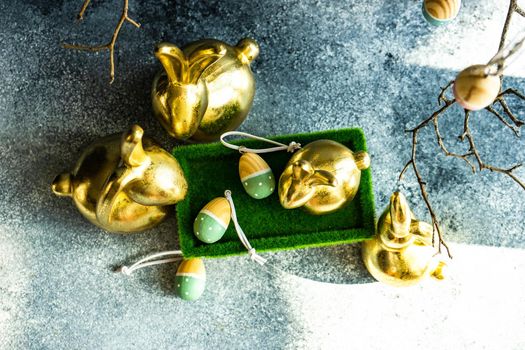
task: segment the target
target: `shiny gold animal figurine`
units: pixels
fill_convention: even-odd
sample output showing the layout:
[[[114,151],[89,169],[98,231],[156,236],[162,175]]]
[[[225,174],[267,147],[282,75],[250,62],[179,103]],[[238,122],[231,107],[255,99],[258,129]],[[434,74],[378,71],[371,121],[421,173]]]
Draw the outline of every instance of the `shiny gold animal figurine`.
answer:
[[[146,230],[158,224],[167,214],[169,206],[183,200],[187,191],[187,183],[178,161],[149,138],[143,137],[143,129],[135,124],[131,129],[123,134],[110,135],[94,142],[84,151],[72,172],[58,175],[53,182],[52,189],[56,195],[72,197],[79,211],[92,223],[110,232],[130,232]]]
[[[168,133],[173,137],[182,140],[191,139],[203,142],[217,140],[222,133],[236,129],[245,119],[251,107],[255,91],[255,82],[249,65],[259,54],[259,45],[253,39],[243,39],[235,46],[231,46],[221,41],[208,39],[191,43],[181,49],[170,43],[161,43],[156,47],[155,55],[164,67],[164,71],[159,72],[154,80],[152,90],[152,101],[154,113]]]
[[[342,144],[331,140],[317,140],[307,145],[298,151],[292,156],[280,178],[278,188],[279,198],[282,206],[287,209],[303,207],[309,212],[317,215],[330,213],[339,209],[352,200],[356,194],[360,183],[361,171],[370,167],[370,159],[367,153],[362,151],[353,152]]]
[[[396,192],[391,196],[389,205],[378,221],[377,232],[374,238],[363,243],[362,254],[365,265],[374,278],[381,282],[396,286],[405,286],[414,285],[427,276],[431,276],[439,280],[444,279],[445,262],[440,259],[432,245],[432,226],[424,222],[417,221],[411,211],[403,194]]]

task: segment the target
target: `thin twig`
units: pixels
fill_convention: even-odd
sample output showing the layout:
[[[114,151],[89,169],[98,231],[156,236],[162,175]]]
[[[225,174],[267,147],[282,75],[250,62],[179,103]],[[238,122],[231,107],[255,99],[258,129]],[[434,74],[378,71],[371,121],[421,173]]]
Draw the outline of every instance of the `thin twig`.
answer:
[[[516,6],[515,12],[522,16],[523,17],[525,17],[525,10],[518,6]]]
[[[502,107],[505,113],[514,123],[518,128],[524,125],[524,122],[520,120],[513,114],[504,98],[500,98],[496,100]]]
[[[446,104],[451,101],[453,101],[454,100],[449,100],[445,95],[446,91],[454,82],[455,81],[450,81],[445,87],[441,88],[441,92],[438,97],[438,105],[441,105],[442,101],[445,105]]]
[[[455,101],[447,101],[444,106],[441,107],[438,111],[434,112],[431,116],[424,120],[422,122],[412,129],[405,130],[405,132],[409,133],[413,133],[418,131],[422,128],[424,127],[435,118],[448,109]],[[405,173],[411,164],[412,165],[415,161],[415,159],[410,159],[406,164],[401,172],[399,176],[399,180],[403,180],[402,179]]]
[[[512,112],[508,106],[506,101],[505,99],[505,95],[514,95],[521,99],[525,100],[525,95],[512,88],[509,88],[499,94],[496,100],[502,107],[507,116],[511,119],[518,128],[524,125],[525,125],[524,121],[518,119]]]
[[[500,51],[505,47],[508,31],[511,21],[512,17],[514,13],[518,7],[517,2],[517,0],[510,0],[509,4],[509,8],[507,14],[503,27],[499,45],[498,47],[498,51]]]
[[[446,156],[454,157],[460,159],[461,159],[467,163],[471,168],[473,173],[475,173],[476,169],[474,165],[470,160],[469,158],[472,154],[473,155],[472,151],[468,151],[467,153],[463,154],[459,154],[452,152],[448,151],[447,147],[445,146],[443,138],[440,133],[438,123],[439,115],[433,119],[434,129],[438,144],[445,155]]]
[[[432,244],[437,243],[439,254],[444,246],[449,257],[452,257],[448,246],[444,240],[437,217],[429,200],[426,188],[426,183],[423,179],[418,169],[416,156],[417,150],[417,136],[419,131],[431,122],[436,123],[437,118],[456,102],[453,100],[444,100],[444,105],[438,110],[415,127],[406,131],[412,133],[412,154],[411,158],[407,163],[401,172],[399,177],[400,181],[407,169],[411,166],[413,170],[420,188],[420,191],[424,201],[431,216],[433,229]],[[438,138],[442,140],[441,136],[439,133],[439,129],[437,129]],[[446,148],[443,144],[443,149],[446,150]],[[438,240],[435,239],[437,233]],[[448,88],[448,86],[443,89]]]
[[[511,167],[507,169],[494,166],[487,164],[483,162],[479,153],[475,145],[474,139],[469,125],[469,121],[470,111],[466,110],[465,109],[464,130],[463,137],[467,139],[470,146],[470,150],[472,151],[477,162],[480,170],[487,169],[491,171],[498,172],[506,175],[513,179],[515,182],[525,190],[525,183],[516,176],[513,172],[518,168],[522,166],[522,164],[518,164]]]
[[[123,6],[120,18],[114,30],[110,41],[106,44],[93,46],[89,45],[82,45],[63,43],[61,47],[68,49],[73,49],[77,50],[95,52],[99,51],[108,50],[110,55],[110,83],[114,82],[115,72],[115,60],[114,56],[115,52],[115,46],[120,32],[124,23],[128,22],[135,26],[135,27],[140,28],[140,24],[128,16],[128,12],[129,4],[129,0],[123,0]],[[84,17],[85,12],[91,0],[85,0],[77,17],[81,21]]]
[[[448,246],[444,240],[437,217],[429,200],[428,195],[426,189],[426,183],[423,179],[421,175],[417,166],[416,156],[417,146],[417,135],[420,129],[416,129],[412,131],[412,145],[411,160],[406,164],[411,165],[415,175],[420,188],[420,192],[430,214],[432,221],[433,231],[432,240],[432,244],[435,245],[436,241],[436,233],[438,238],[438,253],[442,253],[442,247],[446,247],[445,248],[449,257],[452,258],[450,250]]]
[[[438,110],[434,112],[431,116],[424,120],[415,127],[411,129],[406,130],[406,132],[413,132],[424,127],[425,126],[438,116],[447,110],[451,105],[455,103],[454,99],[449,101],[445,102],[445,105],[443,106]]]
[[[90,3],[91,0],[85,0],[78,15],[77,16],[77,20],[82,21],[84,17],[85,12],[87,8]]]
[[[519,137],[519,129],[515,127],[515,126],[511,124],[506,120],[504,118],[500,113],[491,106],[490,105],[485,108],[485,109],[494,115],[507,127],[518,137]]]

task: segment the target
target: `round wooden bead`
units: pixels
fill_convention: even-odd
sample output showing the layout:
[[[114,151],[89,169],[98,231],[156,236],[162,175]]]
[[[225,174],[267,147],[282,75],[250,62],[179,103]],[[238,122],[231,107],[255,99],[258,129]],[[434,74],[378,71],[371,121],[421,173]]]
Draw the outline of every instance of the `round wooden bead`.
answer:
[[[265,198],[272,194],[275,188],[275,179],[272,171],[268,164],[258,155],[254,153],[246,153],[241,156],[239,163],[239,171],[240,179],[246,192],[252,197],[256,199],[260,199]]]
[[[498,95],[500,90],[501,82],[498,76],[485,75],[485,65],[475,65],[467,68],[460,72],[455,79],[453,91],[456,100],[463,108],[474,111],[482,109],[492,104]]]
[[[206,273],[203,261],[199,258],[191,258],[189,259],[184,259],[179,266],[177,271],[175,280],[176,286],[176,293],[182,299],[190,301],[198,299],[204,292],[206,281]]]
[[[422,9],[424,17],[430,24],[438,26],[447,23],[451,21],[458,15],[461,3],[461,0],[424,0],[423,3]]]
[[[231,209],[229,203],[225,197],[219,197],[212,200],[201,209],[194,222],[194,234],[199,240],[205,243],[213,243],[221,239],[228,227],[231,217]]]

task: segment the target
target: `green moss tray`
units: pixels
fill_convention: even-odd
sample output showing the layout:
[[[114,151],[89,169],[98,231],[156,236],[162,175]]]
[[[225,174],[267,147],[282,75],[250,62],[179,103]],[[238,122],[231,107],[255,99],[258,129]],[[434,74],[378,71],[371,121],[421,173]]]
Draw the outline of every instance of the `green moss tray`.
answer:
[[[360,241],[373,236],[375,209],[371,173],[370,169],[363,171],[358,193],[350,204],[334,213],[321,216],[313,216],[300,209],[287,210],[281,207],[276,190],[270,197],[260,200],[253,199],[245,192],[240,181],[238,172],[239,152],[229,149],[218,143],[174,147],[173,154],[180,163],[185,173],[189,188],[186,199],[176,205],[181,250],[185,257],[220,257],[247,253],[238,238],[232,223],[220,241],[212,244],[203,243],[194,237],[193,222],[201,208],[215,197],[224,196],[225,189],[231,189],[239,222],[251,244],[258,251],[271,251],[333,245]],[[271,138],[285,144],[295,141],[305,145],[317,139],[329,139],[342,143],[354,151],[362,150],[366,151],[366,142],[364,134],[361,129],[353,128],[304,134],[287,135]],[[278,180],[291,155],[284,151],[261,155],[270,166]],[[254,140],[238,140],[231,143],[242,144],[250,148],[258,148],[269,147],[266,143]]]

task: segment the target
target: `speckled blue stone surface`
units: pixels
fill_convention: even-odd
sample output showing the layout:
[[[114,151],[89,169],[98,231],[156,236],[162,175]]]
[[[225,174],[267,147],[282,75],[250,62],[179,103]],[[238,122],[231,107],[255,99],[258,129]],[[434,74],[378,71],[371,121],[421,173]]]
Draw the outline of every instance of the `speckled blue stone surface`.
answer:
[[[150,232],[128,235],[108,234],[84,220],[70,200],[53,196],[49,186],[55,175],[72,167],[82,149],[97,137],[121,131],[136,122],[168,149],[174,145],[151,114],[150,85],[159,66],[153,55],[154,44],[162,40],[182,44],[210,36],[233,44],[246,35],[259,41],[261,52],[253,66],[257,87],[252,111],[240,130],[264,136],[357,126],[364,130],[371,157],[377,212],[381,212],[393,191],[402,189],[418,217],[428,218],[415,180],[410,172],[400,184],[397,176],[410,156],[410,138],[404,131],[435,111],[438,91],[464,67],[489,60],[496,52],[508,4],[501,0],[464,1],[459,16],[445,27],[430,27],[421,15],[421,1],[344,1],[278,0],[258,1],[130,1],[130,16],[142,24],[141,30],[125,23],[116,48],[116,80],[108,85],[108,52],[90,53],[61,49],[60,42],[99,44],[109,40],[121,8],[121,1],[92,1],[81,24],[74,21],[82,0],[36,1],[0,0],[0,349],[212,349],[346,349],[525,349],[525,278],[525,191],[500,174],[483,171],[474,175],[462,161],[441,156],[431,129],[420,134],[418,155],[429,193],[455,257],[451,267],[451,279],[442,283],[426,283],[410,289],[394,289],[374,282],[361,263],[359,245],[279,252],[263,255],[287,273],[263,269],[246,256],[206,260],[207,288],[201,299],[188,303],[176,297],[175,282],[176,264],[146,268],[128,276],[112,272],[117,265],[129,264],[151,252],[178,248],[174,214]],[[518,139],[493,116],[480,111],[471,117],[471,127],[485,161],[506,167],[525,160],[524,137]],[[439,123],[450,150],[467,150],[457,139],[462,129],[462,111],[454,106]],[[525,65],[518,59],[502,84],[525,90]],[[525,119],[525,103],[509,98],[509,104],[519,118]],[[525,22],[516,15],[509,38],[513,38]],[[525,178],[524,168],[515,173]]]

